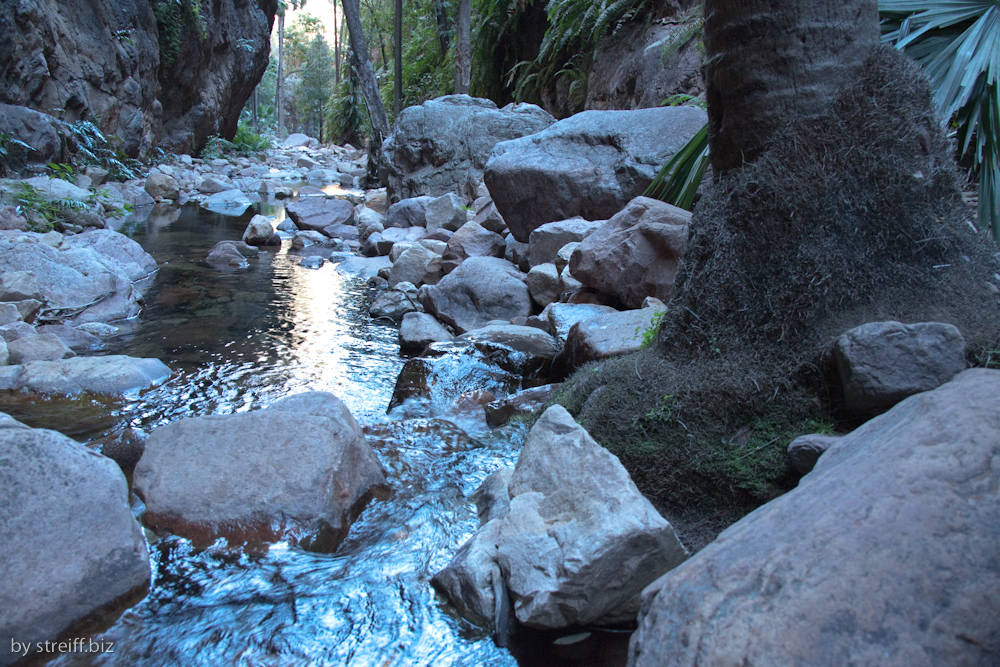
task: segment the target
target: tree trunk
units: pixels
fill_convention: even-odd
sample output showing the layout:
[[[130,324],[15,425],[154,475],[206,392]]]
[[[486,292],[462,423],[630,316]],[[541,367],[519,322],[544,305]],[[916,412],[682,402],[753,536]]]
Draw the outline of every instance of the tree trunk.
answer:
[[[275,100],[277,119],[277,130],[279,139],[285,137],[284,115],[283,92],[283,81],[284,77],[283,66],[283,49],[284,11],[278,14],[279,24],[279,33],[278,56],[276,87],[276,95]]]
[[[368,47],[362,30],[358,0],[343,0],[344,13],[348,28],[353,60],[359,76],[363,95],[373,130],[373,134],[368,144],[368,182],[377,181],[377,164],[380,156],[382,142],[390,133],[388,120],[371,64]]]
[[[258,99],[258,89],[255,87],[252,94],[252,124],[255,133],[259,133]]]
[[[394,5],[394,41],[393,45],[394,53],[394,97],[393,102],[394,116],[398,117],[401,110],[402,100],[402,24],[403,0],[395,0]]]
[[[336,0],[333,0],[334,34],[335,66],[335,83],[339,86],[341,79],[341,75],[340,68],[341,64],[340,35],[340,22],[337,17],[337,4]]]
[[[441,0],[434,0],[436,17],[438,38],[440,43],[442,57],[446,54],[449,47],[449,39],[447,25],[447,11],[445,3]]]
[[[838,89],[846,83],[879,42],[879,27],[876,0],[704,0],[704,41],[706,52],[706,76],[711,162],[716,177],[758,157],[775,131],[791,120],[818,113],[827,106]]]
[[[456,36],[455,59],[456,75],[455,94],[468,94],[471,75],[471,0],[459,0],[456,22]]]

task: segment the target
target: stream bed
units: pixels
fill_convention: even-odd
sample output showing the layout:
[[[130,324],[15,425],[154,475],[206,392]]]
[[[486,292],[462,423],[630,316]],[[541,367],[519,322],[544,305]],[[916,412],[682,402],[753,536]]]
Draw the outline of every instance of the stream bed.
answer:
[[[139,318],[124,325],[101,353],[161,358],[175,373],[167,383],[140,395],[111,400],[56,398],[25,402],[3,408],[32,427],[55,428],[85,443],[116,437],[129,428],[144,432],[180,418],[257,410],[284,396],[311,390],[330,391],[345,401],[387,469],[392,492],[368,505],[334,554],[309,553],[280,542],[256,554],[220,542],[206,550],[195,550],[186,539],[149,535],[153,581],[147,596],[94,638],[114,643],[114,653],[66,654],[49,663],[55,665],[341,666],[446,665],[623,665],[629,633],[595,633],[567,646],[542,633],[518,632],[508,648],[499,648],[485,631],[463,620],[428,583],[478,526],[475,507],[465,499],[495,468],[514,464],[526,431],[521,427],[483,431],[434,418],[391,420],[385,414],[401,366],[396,328],[371,321],[366,311],[374,292],[363,275],[338,271],[338,261],[351,255],[334,255],[319,269],[301,268],[288,243],[250,260],[248,269],[220,271],[201,262],[218,240],[238,238],[255,211],[284,218],[282,206],[253,207],[241,217],[221,216],[190,204],[179,209],[155,209],[148,219],[122,229],[156,259],[160,268]]]

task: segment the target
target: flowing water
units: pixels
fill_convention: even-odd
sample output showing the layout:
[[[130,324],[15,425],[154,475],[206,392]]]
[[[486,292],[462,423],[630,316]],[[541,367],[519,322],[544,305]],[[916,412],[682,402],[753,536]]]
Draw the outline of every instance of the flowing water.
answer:
[[[435,665],[621,665],[629,634],[597,633],[573,644],[552,643],[557,637],[520,631],[507,649],[497,647],[486,632],[461,619],[428,582],[478,526],[474,507],[465,499],[488,474],[502,465],[513,465],[525,433],[516,429],[477,432],[472,424],[458,425],[432,418],[391,421],[385,414],[402,361],[395,328],[373,323],[365,312],[373,294],[363,275],[338,270],[340,254],[317,270],[297,266],[299,257],[283,247],[251,260],[248,269],[219,271],[200,262],[217,240],[238,238],[254,210],[240,217],[225,217],[190,206],[155,211],[146,221],[123,229],[155,257],[160,268],[140,318],[123,326],[102,352],[162,358],[175,372],[169,383],[140,395],[111,401],[91,398],[28,400],[6,409],[32,426],[56,428],[84,442],[131,428],[144,432],[182,417],[256,410],[281,397],[308,390],[331,391],[347,403],[388,471],[392,493],[369,504],[335,554],[312,554],[279,542],[260,554],[221,544],[198,551],[182,538],[149,536],[153,580],[148,595],[94,639],[114,643],[114,654],[64,654],[54,665],[351,666]],[[265,207],[264,212],[284,218],[281,207]]]

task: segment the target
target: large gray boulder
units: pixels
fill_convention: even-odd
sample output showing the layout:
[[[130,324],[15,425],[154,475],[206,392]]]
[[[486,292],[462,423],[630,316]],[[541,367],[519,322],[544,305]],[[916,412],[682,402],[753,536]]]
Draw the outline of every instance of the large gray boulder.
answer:
[[[347,534],[352,515],[368,500],[373,487],[385,483],[384,471],[359,426],[341,400],[326,392],[312,392],[284,398],[265,409],[240,414],[207,416],[180,420],[152,431],[134,474],[134,487],[146,503],[146,524],[193,539],[196,543],[209,544],[221,535],[235,542],[288,539],[315,550],[333,550]]]
[[[252,245],[260,246],[265,245],[274,234],[274,230],[271,224],[270,219],[262,215],[255,215],[249,222],[241,238],[242,242]]]
[[[469,222],[459,228],[448,241],[442,256],[444,273],[449,273],[468,258],[473,256],[503,258],[506,250],[506,246],[503,237],[486,229],[477,223]]]
[[[399,334],[400,351],[404,353],[418,354],[426,348],[431,343],[453,340],[455,337],[434,317],[425,313],[417,312],[409,312],[404,315],[401,324]]]
[[[165,199],[176,200],[179,196],[179,184],[173,177],[162,173],[150,173],[145,180],[144,188],[147,193],[156,200]]]
[[[685,252],[691,213],[663,202],[645,197],[638,197],[582,241],[572,254],[569,266],[572,276],[584,285],[616,298],[630,308],[639,308],[646,297],[651,296],[666,302],[671,296],[678,268]]]
[[[32,361],[40,360],[45,361],[59,360],[75,356],[74,352],[56,335],[49,333],[43,333],[19,338],[8,343],[9,364],[22,364]]]
[[[464,206],[463,201],[456,195],[451,192],[428,201],[426,208],[426,226],[428,230],[443,229],[454,232],[464,225],[468,220],[468,212]]]
[[[858,415],[867,416],[886,410],[908,396],[933,389],[947,382],[966,367],[964,338],[959,330],[951,324],[932,322],[905,324],[894,321],[868,323],[847,331],[838,338],[834,348],[834,356],[843,387],[845,404],[848,410]]]
[[[1000,661],[997,620],[1000,616],[1000,572],[995,554],[1000,553],[1000,406],[990,398],[1000,393],[1000,371],[973,368],[936,390],[911,397],[845,436],[830,447],[796,489],[763,506],[726,530],[710,546],[644,590],[638,630],[631,639],[629,666],[642,667],[673,665],[988,665]]]
[[[308,197],[286,204],[286,211],[289,217],[300,230],[322,231],[327,227],[333,225],[348,224],[354,221],[354,207],[349,201],[333,198]]]
[[[671,527],[639,492],[616,457],[595,442],[563,407],[556,405],[547,410],[531,430],[507,486],[509,505],[504,512],[505,497],[494,488],[488,495],[493,499],[481,514],[488,520],[448,567],[433,580],[461,610],[470,609],[476,622],[500,620],[491,612],[498,607],[496,565],[502,574],[518,622],[535,628],[554,629],[577,625],[609,625],[633,620],[639,606],[639,594],[646,585],[683,561],[687,554]]]
[[[150,574],[146,543],[140,526],[130,513],[127,481],[115,462],[54,431],[30,428],[0,412],[0,487],[5,495],[0,507],[3,547],[0,551],[0,620],[0,665],[10,664],[20,657],[12,654],[12,640],[34,647],[35,642],[55,640],[65,629],[109,604],[130,599],[149,585]]]
[[[427,311],[459,332],[463,333],[484,326],[492,320],[509,320],[515,317],[530,315],[531,300],[523,275],[511,264],[505,260],[492,257],[473,257],[466,260],[437,284],[424,289],[421,294],[421,301]]]
[[[492,101],[461,95],[450,95],[402,110],[394,125],[393,134],[383,143],[380,175],[388,184],[387,192],[391,201],[422,195],[438,196],[453,192],[466,202],[472,202],[476,197],[477,186],[483,181],[483,170],[492,149],[499,142],[535,133],[551,125],[555,120],[538,106],[526,104],[509,105],[499,110]]]
[[[601,360],[622,355],[639,350],[647,339],[648,333],[655,330],[667,308],[657,301],[657,305],[635,310],[609,313],[582,320],[571,326],[567,335],[565,345],[555,364],[562,373],[568,374],[588,362]]]
[[[544,224],[579,216],[589,220],[605,220],[616,214],[630,201],[643,193],[658,171],[707,121],[705,111],[692,107],[661,107],[629,111],[586,111],[567,118],[534,135],[497,144],[484,171],[484,179],[497,208],[517,241],[528,242],[531,231]]]
[[[64,320],[74,323],[111,321],[136,316],[142,308],[142,291],[156,270],[156,261],[135,242],[125,236],[109,230],[92,230],[84,233],[63,237],[54,232],[44,235],[24,231],[14,236],[0,236],[0,273],[11,271],[30,271],[34,273],[38,288],[46,304],[41,316],[48,321]]]
[[[429,196],[418,196],[397,201],[387,208],[383,224],[385,228],[396,227],[427,227],[426,211],[428,203],[435,199]]]
[[[602,220],[591,221],[578,217],[567,220],[551,222],[540,226],[532,231],[529,238],[529,262],[532,267],[547,263],[553,263],[560,250],[569,243],[580,242],[603,225],[606,221]]]
[[[0,390],[22,390],[46,394],[57,394],[70,395],[85,392],[113,395],[118,395],[150,388],[167,380],[171,374],[169,367],[159,360],[150,358],[137,358],[121,355],[109,355],[98,357],[77,357],[47,361],[28,361],[23,364],[10,366],[0,369]]]
[[[42,166],[52,163],[63,163],[69,161],[67,147],[71,133],[67,125],[53,116],[25,107],[6,104],[0,104],[0,134],[7,134],[30,146],[33,150],[22,153],[15,148],[8,152],[7,162],[12,168],[19,169],[28,164]]]
[[[402,282],[408,282],[416,286],[437,283],[443,274],[441,255],[419,243],[414,243],[404,250],[394,263],[390,272],[388,281],[391,288]]]

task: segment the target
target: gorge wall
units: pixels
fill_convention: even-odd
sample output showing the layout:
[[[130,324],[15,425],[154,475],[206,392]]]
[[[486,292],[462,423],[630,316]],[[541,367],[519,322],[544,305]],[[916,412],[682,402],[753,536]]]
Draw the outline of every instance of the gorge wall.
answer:
[[[203,0],[197,17],[188,9],[181,13],[182,22],[175,26],[177,39],[165,53],[162,13],[154,10],[163,0],[6,0],[0,4],[0,103],[27,107],[68,121],[91,120],[107,135],[119,137],[122,149],[131,156],[144,155],[157,145],[173,151],[188,152],[202,148],[209,135],[233,136],[239,113],[268,64],[270,32],[278,0]]]

